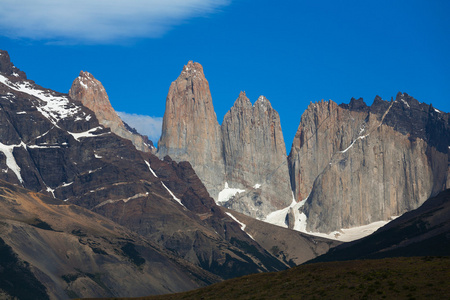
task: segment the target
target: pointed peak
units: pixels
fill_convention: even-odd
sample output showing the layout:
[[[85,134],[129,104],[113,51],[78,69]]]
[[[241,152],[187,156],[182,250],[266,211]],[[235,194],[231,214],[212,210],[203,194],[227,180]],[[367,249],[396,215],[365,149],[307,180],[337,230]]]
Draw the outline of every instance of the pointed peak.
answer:
[[[7,76],[11,76],[26,80],[27,78],[25,73],[14,66],[15,65],[11,62],[10,57],[8,52],[4,50],[0,50],[0,73],[2,73],[6,75]]]
[[[79,78],[85,78],[89,79],[94,80],[95,78],[92,74],[86,71],[82,71],[82,69],[79,74]]]
[[[247,94],[243,91],[241,91],[239,95],[234,104],[234,107],[251,107],[252,105],[250,101],[246,95]]]
[[[257,106],[261,106],[267,108],[272,108],[270,101],[264,96],[262,94],[255,103],[254,105],[255,107]]]
[[[367,104],[364,102],[363,98],[359,97],[361,98],[356,99],[352,97],[349,104],[349,108],[352,110],[364,110],[368,108]]]
[[[203,68],[202,65],[196,62],[194,62],[191,60],[184,66],[181,75],[182,75],[186,77],[196,77],[200,76],[204,78]]]

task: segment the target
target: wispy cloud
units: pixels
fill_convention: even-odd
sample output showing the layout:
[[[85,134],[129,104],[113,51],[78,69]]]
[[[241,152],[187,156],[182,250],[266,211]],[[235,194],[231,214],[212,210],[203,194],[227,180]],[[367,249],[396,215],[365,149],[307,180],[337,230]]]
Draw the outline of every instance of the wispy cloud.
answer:
[[[161,36],[173,26],[180,23],[189,18],[207,15],[228,4],[232,0],[76,0],[0,0],[0,35],[15,38],[25,38],[55,42],[82,43],[110,43],[135,38],[152,38]]]
[[[162,124],[163,117],[153,117],[145,115],[131,114],[124,112],[117,112],[120,118],[131,127],[136,129],[140,134],[147,135],[152,142],[156,145],[158,141],[161,134]]]

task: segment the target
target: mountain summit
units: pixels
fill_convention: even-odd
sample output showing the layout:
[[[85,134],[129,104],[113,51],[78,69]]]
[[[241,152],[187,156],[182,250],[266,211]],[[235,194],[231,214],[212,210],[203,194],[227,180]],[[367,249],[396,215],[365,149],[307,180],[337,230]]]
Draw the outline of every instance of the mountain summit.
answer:
[[[94,78],[94,76],[88,72],[81,71],[78,77],[73,82],[68,95],[73,99],[79,101],[94,112],[101,125],[111,129],[112,132],[126,139],[130,139],[137,149],[141,151],[148,152],[152,150],[153,148],[152,144],[145,140],[144,137],[136,133],[131,132],[117,114],[111,105],[109,98],[101,82]]]
[[[158,154],[161,158],[168,154],[176,161],[188,160],[207,188],[209,193],[219,204],[254,217],[263,219],[270,212],[284,207],[290,204],[292,200],[284,141],[278,114],[263,95],[252,105],[245,92],[241,92],[234,105],[225,116],[222,125],[219,126],[212,102],[209,86],[200,64],[190,61],[183,69],[179,77],[171,84],[166,102],[166,109],[163,120],[162,136],[158,144]]]
[[[214,109],[208,82],[204,75],[202,65],[190,61],[184,67],[178,78],[171,84],[166,101],[166,107],[163,121],[161,138],[158,143],[158,155],[162,158],[167,155],[178,161],[189,161],[212,196],[217,192],[222,181],[224,171],[220,129]]]

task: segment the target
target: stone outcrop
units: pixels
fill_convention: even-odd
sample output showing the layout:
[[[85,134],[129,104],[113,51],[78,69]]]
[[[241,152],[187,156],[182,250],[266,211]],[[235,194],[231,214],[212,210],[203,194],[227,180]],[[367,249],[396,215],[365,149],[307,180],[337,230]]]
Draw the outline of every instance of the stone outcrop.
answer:
[[[235,195],[232,199],[224,203],[224,206],[251,216],[262,219],[271,212],[289,205],[292,201],[291,190],[286,155],[286,151],[278,113],[273,109],[270,103],[264,96],[260,96],[253,106],[245,93],[241,92],[233,107],[225,115],[221,126],[222,130],[225,167],[225,180],[230,187],[241,189],[245,191]]]
[[[177,80],[172,83],[167,98],[161,138],[158,144],[158,154],[161,158],[168,154],[176,161],[186,160],[190,162],[213,198],[220,204],[237,211],[262,219],[270,212],[288,206],[292,201],[292,196],[289,179],[285,146],[278,114],[267,99],[261,96],[253,106],[242,91],[234,105],[225,116],[220,127],[213,107],[209,87],[200,64],[190,62],[184,68]]]
[[[363,225],[397,216],[416,208],[431,196],[448,187],[448,169],[450,136],[449,115],[435,109],[430,105],[421,103],[406,94],[399,93],[395,100],[385,101],[377,97],[369,108],[360,99],[340,106],[331,101],[311,104],[303,115],[289,157],[290,174],[296,197],[300,199],[309,198],[300,210],[307,218],[306,230],[314,232],[328,232]]]
[[[224,177],[224,169],[221,132],[214,109],[208,83],[204,75],[202,65],[189,61],[177,79],[171,84],[166,101],[166,106],[162,128],[162,134],[158,144],[158,155],[162,158],[167,155],[171,156],[175,161],[189,161],[192,165],[211,195],[216,195],[220,191]]]
[[[62,94],[39,86],[32,82],[0,70],[0,179],[35,192],[39,192],[53,198],[64,200],[72,209],[84,214],[88,210],[102,215],[157,245],[184,263],[193,264],[223,279],[257,272],[274,271],[286,268],[285,264],[270,254],[241,229],[241,225],[219,209],[188,162],[177,163],[168,157],[163,161],[150,152],[138,151],[129,140],[120,137],[101,125],[92,111],[66,94]],[[164,272],[160,275],[170,282],[175,272]],[[147,250],[139,248],[138,252]]]
[[[94,112],[100,124],[106,127],[119,136],[132,141],[136,148],[141,151],[148,152],[154,148],[152,144],[144,137],[130,130],[119,117],[111,105],[109,98],[101,82],[94,78],[94,76],[88,72],[81,71],[78,77],[73,82],[68,95],[73,99],[79,101]]]

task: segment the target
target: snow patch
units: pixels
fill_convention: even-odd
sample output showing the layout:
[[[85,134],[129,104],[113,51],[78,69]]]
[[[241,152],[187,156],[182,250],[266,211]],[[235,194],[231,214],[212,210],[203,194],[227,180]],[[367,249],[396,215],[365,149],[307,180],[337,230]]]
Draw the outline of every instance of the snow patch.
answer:
[[[54,189],[51,188],[47,186],[47,187],[46,191],[51,193],[54,199],[55,198],[56,198],[54,194]]]
[[[0,82],[6,85],[10,88],[19,92],[25,93],[32,96],[37,98],[43,102],[35,108],[45,117],[55,125],[59,121],[68,117],[71,117],[81,112],[81,108],[72,104],[67,97],[63,96],[56,96],[52,95],[49,90],[46,91],[35,89],[30,82],[21,82],[13,83],[9,81],[7,77],[0,75]]]
[[[359,136],[354,140],[353,141],[345,150],[341,151],[338,152],[343,153],[344,153],[348,151],[354,144],[357,140],[366,138],[369,134],[363,136]]]
[[[285,221],[288,213],[292,209],[294,216],[294,225],[293,230],[312,235],[340,241],[344,242],[348,242],[360,239],[371,234],[391,221],[379,221],[366,225],[350,228],[345,228],[329,233],[311,232],[306,230],[307,220],[307,216],[299,210],[306,202],[308,198],[307,198],[297,203],[293,199],[293,203],[289,206],[283,209],[273,212],[266,217],[265,222],[282,227],[286,228],[288,227]],[[392,216],[391,220],[397,218],[397,216]]]
[[[153,175],[154,177],[158,178],[158,177],[154,171],[152,169],[149,162],[148,162],[144,160],[144,161],[147,165],[149,169]]]
[[[434,107],[435,112],[439,113],[443,113],[441,111],[435,108]]]
[[[84,82],[80,80],[79,82],[82,87],[86,89],[88,89],[88,87]]]
[[[109,132],[98,134],[94,134],[95,131],[103,129],[103,127],[99,126],[98,126],[87,131],[78,133],[75,133],[67,131],[69,134],[73,136],[76,141],[80,141],[80,137],[81,138],[95,137],[103,135],[110,133]]]
[[[246,232],[245,231],[246,226],[245,224],[241,222],[230,213],[228,212],[225,213],[237,223],[241,226],[241,230],[245,232],[248,236],[254,240],[254,239],[251,235]]]
[[[410,108],[410,105],[403,99],[399,99],[409,108]]]
[[[299,202],[296,202],[293,193],[292,195],[292,203],[287,207],[273,212],[266,216],[266,217],[263,221],[268,223],[282,227],[287,228],[288,226],[286,223],[286,217],[290,210],[292,209],[294,213],[295,220],[306,218],[306,215],[302,218],[300,215],[299,209],[305,204],[309,196],[305,199]],[[294,230],[296,230],[300,228],[306,227],[306,219],[304,221],[305,225],[303,225],[303,223],[297,225],[297,221],[294,226]]]
[[[48,149],[55,148],[62,148],[58,145],[27,145],[28,148],[34,149],[39,148],[37,149],[41,148],[40,149],[46,148]]]
[[[178,203],[184,207],[184,206],[179,198],[177,198],[169,188],[161,181],[161,182],[163,186],[170,194],[174,200],[178,202]]]
[[[63,184],[57,188],[59,188],[66,187],[72,185],[73,183],[74,182],[67,183],[63,182]]]
[[[254,185],[253,188],[255,189],[259,189],[261,186],[262,185],[258,183]]]
[[[6,157],[6,161],[7,167],[13,171],[20,182],[23,183],[23,180],[21,176],[20,170],[21,170],[19,166],[18,166],[13,154],[13,151],[15,147],[25,147],[25,144],[22,143],[17,145],[6,145],[0,142],[0,151],[3,152]]]
[[[244,190],[235,188],[231,188],[229,187],[227,182],[225,182],[225,186],[223,190],[220,193],[219,191],[217,203],[218,203],[222,204],[228,201],[238,193],[241,193],[246,191]]]
[[[17,114],[26,114],[28,112],[22,111],[20,112],[15,113]]]
[[[327,238],[344,242],[348,242],[360,239],[369,235],[373,233],[381,227],[385,225],[391,221],[377,221],[366,225],[350,228],[344,228],[327,234],[325,233],[312,232],[302,231],[303,232],[312,235]],[[394,219],[395,217],[390,218]]]

